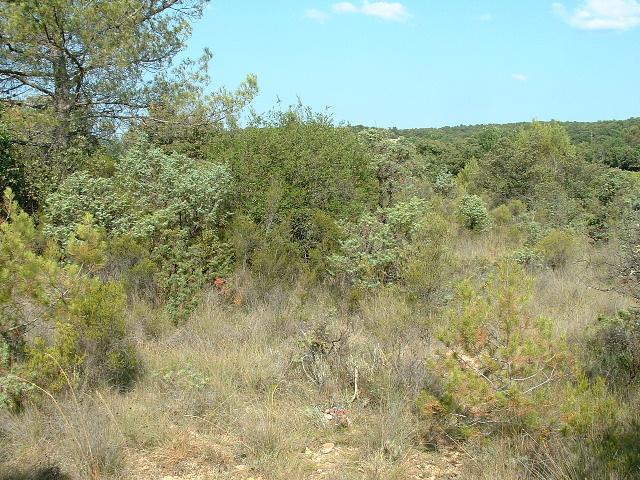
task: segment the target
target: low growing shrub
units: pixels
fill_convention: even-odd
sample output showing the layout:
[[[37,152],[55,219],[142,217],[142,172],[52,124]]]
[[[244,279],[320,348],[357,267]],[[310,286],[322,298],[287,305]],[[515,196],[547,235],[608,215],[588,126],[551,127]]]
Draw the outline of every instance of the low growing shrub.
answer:
[[[496,432],[511,433],[523,430],[533,432],[543,431],[559,420],[546,417],[546,410],[554,401],[552,386],[560,378],[562,370],[568,368],[566,350],[561,339],[550,338],[551,325],[549,319],[529,317],[525,308],[532,282],[519,265],[509,260],[498,265],[480,291],[468,280],[459,285],[457,297],[447,315],[447,322],[439,334],[442,344],[438,358],[429,365],[433,373],[432,387],[421,398],[422,411],[429,417],[439,419],[452,433],[465,437],[481,432],[490,433]]]
[[[640,382],[640,310],[636,309],[621,311],[613,317],[600,317],[596,326],[592,328],[587,337],[586,359],[587,371],[591,377],[602,377],[612,386],[624,389]]]
[[[548,266],[553,269],[557,269],[565,267],[577,253],[578,243],[575,234],[569,231],[563,230],[553,229],[539,240],[536,246],[536,250],[539,251]]]
[[[381,284],[392,283],[399,279],[401,266],[406,256],[405,249],[418,230],[427,208],[424,201],[415,197],[407,202],[400,203],[394,206],[378,210],[375,214],[365,213],[356,223],[344,223],[344,239],[339,242],[340,251],[329,258],[331,273],[351,285],[372,288]]]
[[[104,243],[99,231],[90,225],[90,216],[78,228],[76,233],[67,243],[67,248],[63,253],[51,246],[44,248],[44,242],[30,217],[14,202],[11,191],[7,190],[4,199],[4,208],[7,218],[0,226],[0,349],[2,356],[0,374],[4,403],[14,407],[19,406],[26,390],[24,385],[37,385],[51,391],[86,384],[90,386],[107,384],[122,389],[129,387],[134,379],[137,369],[137,356],[132,344],[128,340],[124,314],[126,299],[122,286],[115,282],[105,282],[95,275],[96,269],[104,261]]]
[[[110,268],[121,268],[129,262],[128,270],[119,272],[129,277],[128,288],[164,298],[170,312],[176,320],[185,317],[193,308],[198,299],[197,295],[207,280],[228,272],[231,265],[231,249],[222,239],[222,229],[232,189],[232,180],[230,170],[222,165],[193,160],[178,154],[167,154],[140,139],[117,163],[112,177],[96,178],[85,172],[77,172],[68,177],[57,192],[50,196],[45,207],[45,232],[64,244],[87,212],[92,215],[97,226],[104,228],[112,240],[122,236],[129,238],[129,244],[135,244],[136,258],[119,248],[123,258],[117,259],[116,246],[110,250]],[[138,251],[141,245],[149,251],[148,255]]]
[[[462,225],[466,228],[473,231],[481,231],[485,230],[490,226],[491,220],[485,203],[478,195],[465,195],[461,200],[458,210],[458,214]]]

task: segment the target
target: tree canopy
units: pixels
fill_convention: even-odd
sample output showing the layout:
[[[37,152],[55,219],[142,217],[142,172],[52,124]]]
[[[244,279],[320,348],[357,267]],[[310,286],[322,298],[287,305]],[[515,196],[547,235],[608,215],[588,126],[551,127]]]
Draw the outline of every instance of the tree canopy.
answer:
[[[19,0],[1,0],[0,7],[3,13],[0,17],[0,96],[4,102],[52,115],[54,121],[52,137],[48,142],[55,148],[66,148],[74,135],[84,134],[117,121],[130,119],[150,108],[158,94],[149,80],[163,73],[177,53],[184,48],[185,40],[190,32],[190,22],[201,15],[207,0]]]

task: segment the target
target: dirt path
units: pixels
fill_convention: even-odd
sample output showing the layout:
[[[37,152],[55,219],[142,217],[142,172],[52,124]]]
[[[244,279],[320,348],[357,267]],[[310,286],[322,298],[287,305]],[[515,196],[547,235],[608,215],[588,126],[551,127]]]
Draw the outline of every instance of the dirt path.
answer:
[[[232,443],[229,439],[220,438],[213,442],[191,431],[187,431],[168,445],[158,449],[146,452],[130,452],[129,473],[130,478],[140,480],[268,480],[234,457]],[[300,462],[305,463],[309,470],[308,480],[339,480],[344,478],[355,479],[375,478],[374,472],[365,470],[360,460],[363,456],[357,448],[329,443],[306,448],[300,455]],[[414,451],[399,460],[406,472],[405,478],[409,480],[451,480],[459,478],[459,471],[464,459],[463,454],[452,449],[436,452],[428,452]]]

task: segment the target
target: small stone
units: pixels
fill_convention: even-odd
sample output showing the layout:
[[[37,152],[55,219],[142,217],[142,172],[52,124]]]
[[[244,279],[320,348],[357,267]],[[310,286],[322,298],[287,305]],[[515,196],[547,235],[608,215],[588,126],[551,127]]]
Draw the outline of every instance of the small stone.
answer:
[[[335,444],[333,443],[326,443],[322,445],[320,451],[323,454],[327,454],[331,452],[335,448]]]
[[[313,455],[313,453],[307,446],[304,451],[305,455],[309,456]]]
[[[238,471],[244,471],[248,469],[249,468],[245,465],[242,464],[240,465],[235,466],[235,469]]]
[[[333,415],[329,413],[326,413],[325,415],[325,419],[327,420],[331,420],[333,419]]]

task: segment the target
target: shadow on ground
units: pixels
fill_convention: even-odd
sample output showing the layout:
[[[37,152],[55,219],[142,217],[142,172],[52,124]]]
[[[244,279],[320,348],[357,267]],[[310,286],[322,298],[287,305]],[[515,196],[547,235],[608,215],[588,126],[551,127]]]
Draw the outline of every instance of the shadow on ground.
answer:
[[[0,472],[0,480],[70,480],[70,477],[62,473],[58,467],[41,467],[34,469],[10,473],[4,472]]]

